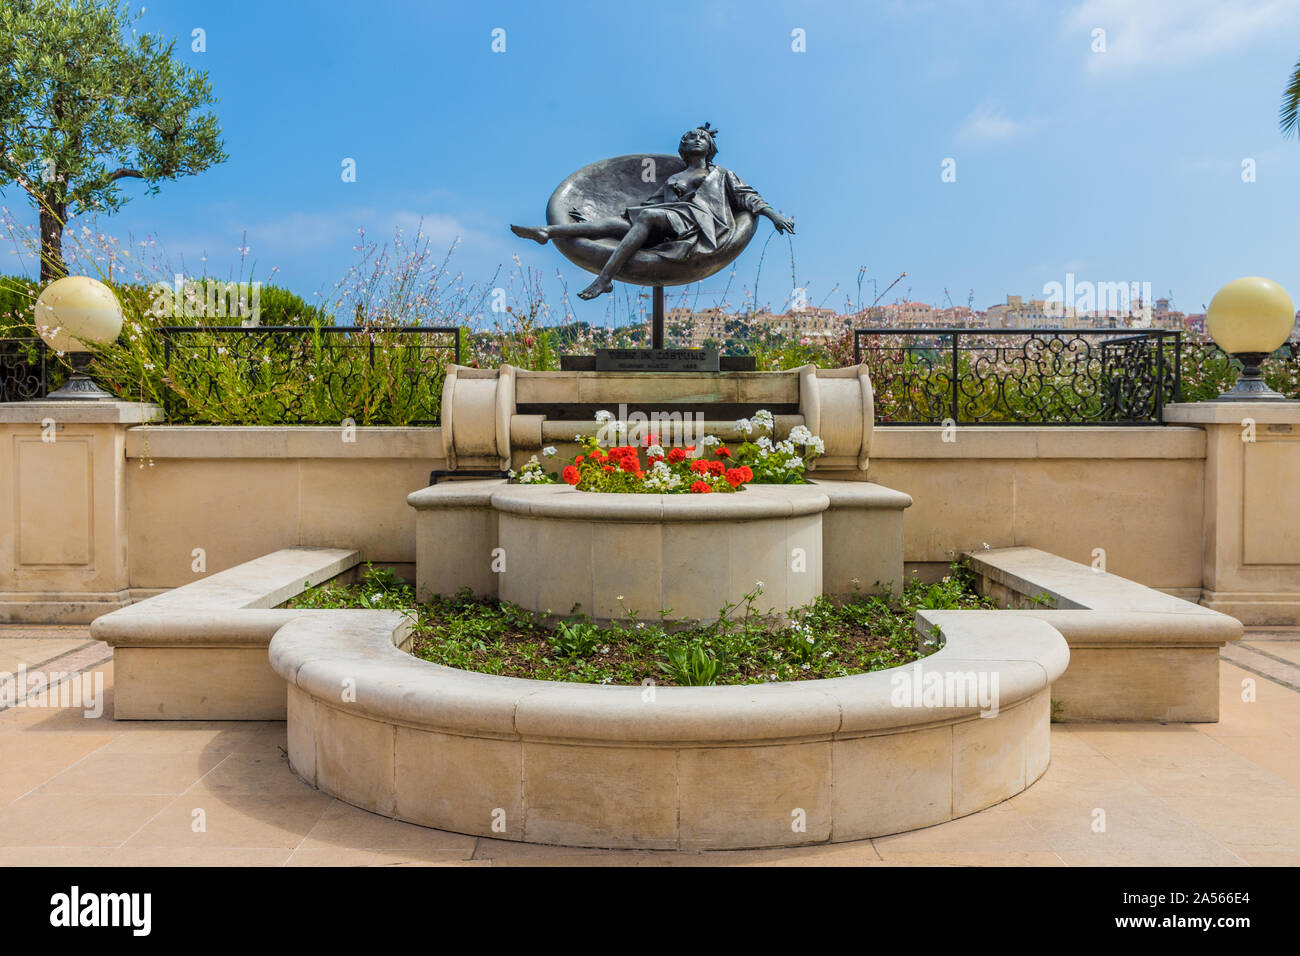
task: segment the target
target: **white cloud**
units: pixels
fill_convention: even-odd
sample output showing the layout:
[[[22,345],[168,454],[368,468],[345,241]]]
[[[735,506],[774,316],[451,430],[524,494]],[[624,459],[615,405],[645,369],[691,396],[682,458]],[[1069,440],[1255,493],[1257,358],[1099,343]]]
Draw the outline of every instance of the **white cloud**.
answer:
[[[995,102],[986,101],[969,114],[959,127],[956,134],[958,141],[973,144],[984,144],[1004,141],[1014,137],[1023,129],[1022,124],[1006,116]]]
[[[1277,29],[1298,19],[1300,7],[1292,0],[1102,0],[1085,0],[1066,15],[1066,33],[1079,36],[1090,70],[1125,69],[1140,65],[1151,68],[1183,63],[1236,48],[1262,33]],[[1105,30],[1105,52],[1092,52],[1093,30]]]

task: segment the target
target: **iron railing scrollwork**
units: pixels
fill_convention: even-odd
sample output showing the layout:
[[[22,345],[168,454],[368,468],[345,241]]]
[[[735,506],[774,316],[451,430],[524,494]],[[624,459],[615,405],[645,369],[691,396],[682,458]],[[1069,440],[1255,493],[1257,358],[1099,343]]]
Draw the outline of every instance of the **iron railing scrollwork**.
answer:
[[[854,333],[854,361],[868,364],[874,384],[877,424],[1125,424],[1160,423],[1165,403],[1181,400],[1182,332],[1170,330],[1076,329],[983,329],[921,328],[912,330],[858,328]]]
[[[0,337],[0,402],[24,401],[46,397],[50,389],[47,349],[41,339],[33,337]]]

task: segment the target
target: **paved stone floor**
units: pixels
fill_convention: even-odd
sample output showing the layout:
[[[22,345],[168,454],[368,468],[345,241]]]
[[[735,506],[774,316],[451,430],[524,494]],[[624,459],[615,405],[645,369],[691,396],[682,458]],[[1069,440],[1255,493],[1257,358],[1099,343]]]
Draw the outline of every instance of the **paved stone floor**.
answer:
[[[102,646],[90,641],[85,627],[0,627],[0,671],[99,671],[105,678],[104,716],[89,720],[79,708],[10,707],[0,712],[0,865],[716,865],[1300,865],[1300,630],[1250,630],[1242,642],[1226,650],[1221,668],[1222,715],[1218,725],[1054,724],[1051,766],[1044,777],[1026,792],[988,810],[939,826],[869,841],[795,849],[701,853],[602,851],[532,846],[424,829],[357,810],[307,786],[287,769],[283,723],[197,722],[116,722],[111,718],[112,666]]]

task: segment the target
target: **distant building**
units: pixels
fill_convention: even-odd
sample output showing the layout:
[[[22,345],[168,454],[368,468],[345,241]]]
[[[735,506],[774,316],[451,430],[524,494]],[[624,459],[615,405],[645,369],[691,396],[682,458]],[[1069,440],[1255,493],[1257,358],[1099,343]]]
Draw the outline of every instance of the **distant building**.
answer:
[[[1061,302],[1041,299],[1025,300],[1022,296],[1008,294],[1005,302],[990,307],[986,312],[987,328],[1019,329],[1053,327],[1073,328],[1080,324],[1080,318],[1073,306],[1068,306]]]
[[[853,316],[839,314],[833,309],[806,308],[782,313],[761,310],[748,315],[713,309],[694,311],[687,309],[671,309],[666,316],[666,325],[675,341],[690,347],[702,347],[710,342],[720,345],[731,339],[767,334],[793,340],[826,341],[841,337],[853,324]]]

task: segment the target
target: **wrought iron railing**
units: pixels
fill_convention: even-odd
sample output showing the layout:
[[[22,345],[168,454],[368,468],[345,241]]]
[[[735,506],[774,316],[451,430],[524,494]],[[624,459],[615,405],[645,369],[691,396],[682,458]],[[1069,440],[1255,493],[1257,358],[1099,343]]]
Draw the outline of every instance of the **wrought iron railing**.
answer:
[[[0,401],[7,402],[42,398],[50,391],[49,372],[47,365],[47,349],[38,337],[0,337]]]
[[[357,423],[439,424],[442,381],[448,361],[460,362],[460,335],[457,327],[395,326],[222,326],[218,327],[172,326],[159,329],[164,339],[164,408],[167,420],[204,424],[238,424],[241,420],[272,421],[288,424],[337,424],[348,418]]]
[[[978,329],[924,328],[911,330],[859,329],[854,332],[854,360],[869,365],[873,381],[877,424],[1029,424],[1036,425],[1160,423],[1165,403],[1181,400],[1182,332],[1169,330],[1079,329]]]

